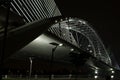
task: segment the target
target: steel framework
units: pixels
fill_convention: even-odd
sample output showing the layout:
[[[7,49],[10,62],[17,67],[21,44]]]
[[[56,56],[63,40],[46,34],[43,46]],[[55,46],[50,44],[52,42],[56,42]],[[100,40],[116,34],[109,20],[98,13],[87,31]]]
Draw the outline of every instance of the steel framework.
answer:
[[[58,20],[60,21],[55,21],[55,24],[52,25],[48,31],[56,35],[62,39],[74,45],[83,50],[88,52],[95,57],[100,60],[105,62],[107,64],[112,65],[111,60],[107,51],[104,45],[99,37],[96,33],[94,29],[85,21],[81,19],[77,18],[67,18],[63,19]],[[37,20],[41,20],[47,18],[55,17],[56,16],[60,16],[61,14],[54,1],[55,0],[30,0],[13,0],[11,3],[11,10],[17,13],[21,16],[22,16],[25,22],[27,23],[32,22]]]
[[[104,45],[99,37],[96,33],[94,29],[85,21],[78,18],[65,18],[67,19],[62,19],[59,21],[55,21],[56,23],[51,26],[48,31],[49,31],[57,36],[62,39],[72,44],[89,53],[95,57],[99,60],[100,60],[106,63],[107,64],[112,65],[111,60],[107,51]]]

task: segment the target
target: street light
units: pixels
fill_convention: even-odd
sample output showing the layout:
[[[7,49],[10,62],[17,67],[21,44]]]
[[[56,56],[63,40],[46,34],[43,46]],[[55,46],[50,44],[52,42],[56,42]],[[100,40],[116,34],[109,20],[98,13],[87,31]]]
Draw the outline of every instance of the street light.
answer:
[[[115,78],[114,77],[114,75],[111,75],[111,79]]]
[[[58,46],[60,46],[60,47],[64,45],[62,43],[60,44],[54,42],[50,43],[50,44],[56,47],[52,48],[52,52],[51,59],[50,63],[51,73],[49,77],[49,80],[51,80],[52,76],[51,78],[52,72],[53,68],[52,70],[53,66],[54,57],[54,53]]]
[[[98,77],[99,76],[95,75],[94,78],[97,79]]]
[[[95,70],[95,74],[98,74],[98,70]]]
[[[32,69],[33,57],[29,57],[30,65],[29,76],[29,80],[30,80],[32,72]]]

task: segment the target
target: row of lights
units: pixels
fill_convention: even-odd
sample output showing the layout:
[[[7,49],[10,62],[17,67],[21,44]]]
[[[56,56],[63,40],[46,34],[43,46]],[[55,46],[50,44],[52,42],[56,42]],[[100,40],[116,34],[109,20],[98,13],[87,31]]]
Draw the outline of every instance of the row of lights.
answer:
[[[116,72],[112,69],[114,68],[110,68],[110,70],[112,74],[111,73],[111,78],[114,78],[114,75],[112,75]]]
[[[114,77],[114,75],[113,75],[115,72],[112,68],[110,69],[112,74],[111,75],[111,79],[115,78]],[[95,73],[95,74],[94,78],[97,79],[98,77],[98,70],[96,68]]]
[[[78,21],[84,25],[86,24],[86,22],[81,20]],[[70,16],[69,18],[65,18],[65,20],[67,20],[71,21],[72,19]],[[67,28],[66,26],[66,29],[73,29],[71,27]],[[59,21],[55,20],[55,24],[56,23]],[[60,21],[63,21],[63,19],[60,19]]]
[[[94,78],[97,79],[98,77],[98,70],[96,68],[95,73],[95,74]]]
[[[116,72],[111,68],[110,67],[111,74],[112,72],[111,78],[114,78],[114,75],[112,75]],[[98,69],[95,70],[95,74],[94,78],[97,79],[98,77]],[[57,45],[59,46],[63,46],[63,44],[61,43],[59,44]],[[73,47],[72,49],[71,47],[70,51],[74,51]]]
[[[93,50],[88,49],[92,46],[89,44],[87,50],[91,53],[93,53]],[[81,20],[77,20],[81,23],[86,24],[86,22]],[[68,27],[67,25],[66,29],[69,29],[67,30],[72,29],[72,27]],[[65,18],[65,20],[68,20],[68,18]],[[60,19],[60,21],[63,21],[63,19]],[[69,19],[72,19],[70,16]],[[65,33],[62,35],[65,36]],[[55,22],[57,23],[57,19]]]
[[[58,43],[53,42],[51,43],[50,44],[58,46],[57,45],[60,47],[64,45],[62,43],[58,44]],[[73,47],[72,49],[71,47],[70,51],[74,51]]]

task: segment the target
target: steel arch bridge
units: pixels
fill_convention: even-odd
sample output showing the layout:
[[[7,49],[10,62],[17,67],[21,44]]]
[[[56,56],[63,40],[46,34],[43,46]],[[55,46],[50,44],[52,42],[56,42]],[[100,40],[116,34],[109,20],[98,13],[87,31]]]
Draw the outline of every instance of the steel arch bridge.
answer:
[[[48,30],[48,31],[54,34],[60,38],[68,42],[85,51],[89,53],[98,59],[106,63],[107,64],[112,65],[112,63],[108,53],[106,50],[104,45],[99,37],[96,33],[94,29],[85,21],[81,19],[77,18],[67,18],[63,19],[57,20],[56,19],[55,24],[53,24]],[[57,16],[60,16],[61,14],[54,1],[54,0],[49,1],[45,0],[32,0],[34,1],[26,0],[28,1],[20,0],[22,1],[17,0],[13,0],[11,3],[11,10],[16,13],[23,17],[24,21],[27,23],[33,22],[37,20],[40,20]],[[46,3],[45,4],[45,5],[42,4]]]
[[[50,32],[54,34],[60,38],[66,41],[79,48],[89,53],[95,57],[99,60],[100,60],[106,63],[107,64],[112,65],[110,56],[109,55],[104,45],[99,37],[93,28],[85,21],[81,19],[77,18],[70,18],[72,17],[68,18],[57,20],[56,19],[55,24],[54,24],[47,30]]]
[[[18,40],[19,38],[17,37],[16,43],[21,40],[21,44],[22,43],[24,43],[25,44],[20,45],[19,49],[24,46],[35,38],[39,35],[42,34],[38,31],[42,31],[42,32],[47,28],[49,27],[48,32],[52,33],[53,34],[67,42],[75,46],[81,51],[83,51],[81,50],[88,52],[85,54],[89,53],[97,59],[94,60],[93,58],[93,63],[97,61],[98,61],[98,63],[99,64],[100,62],[100,66],[104,69],[105,67],[108,68],[108,66],[111,70],[111,67],[114,68],[112,67],[116,68],[113,61],[112,62],[112,57],[109,56],[109,54],[106,49],[104,45],[99,37],[95,31],[89,23],[81,19],[77,18],[73,18],[69,17],[70,18],[64,18],[62,17],[60,12],[55,3],[54,0],[31,0],[33,1],[28,0],[24,1],[25,0],[12,0],[10,8],[11,11],[16,13],[22,18],[25,23],[25,25],[17,27],[15,26],[14,25],[9,27],[10,33],[16,37],[16,35],[20,35],[24,34],[25,30],[27,30],[26,35],[31,34],[34,32],[38,34],[34,35],[31,35],[33,36],[28,38],[30,39],[26,39],[26,43],[22,42],[22,39]],[[14,47],[12,48],[9,49],[14,49],[14,51],[13,50],[9,50],[5,53],[8,53],[9,56],[11,51],[12,53],[16,51],[15,50]],[[9,44],[15,38],[11,38],[13,39],[10,39]],[[18,30],[18,33],[14,34],[14,32],[17,32]],[[39,27],[44,27],[44,29],[43,29]],[[8,46],[7,48],[11,47],[12,46]],[[22,38],[24,41],[23,37],[19,37]],[[98,68],[96,67],[95,67],[96,70]],[[99,66],[99,65],[96,64],[95,65]],[[3,5],[2,5],[3,7],[5,6]],[[15,30],[13,29],[14,27],[15,29]],[[15,48],[16,46],[14,44]],[[18,50],[18,49],[19,48],[15,49]],[[99,59],[101,61],[99,62]],[[107,64],[104,64],[105,62]],[[33,30],[30,29],[35,29]],[[23,32],[21,31],[24,30]],[[106,71],[109,72],[111,71]],[[57,17],[55,16],[59,16]],[[0,27],[1,29],[1,25]],[[17,46],[19,46],[18,44]],[[104,63],[102,63],[103,61]],[[59,17],[60,16],[60,19]],[[46,25],[43,25],[44,24]],[[33,28],[34,27],[36,28]],[[28,31],[29,30],[31,31]],[[94,64],[93,66],[94,67]]]

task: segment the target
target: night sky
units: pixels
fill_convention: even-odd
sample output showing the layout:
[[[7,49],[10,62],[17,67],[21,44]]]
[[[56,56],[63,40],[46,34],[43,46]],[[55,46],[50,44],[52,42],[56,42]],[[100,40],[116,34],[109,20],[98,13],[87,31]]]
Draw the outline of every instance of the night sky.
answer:
[[[94,1],[90,0],[55,0],[56,3],[62,14],[62,15],[67,16],[75,16],[85,20],[89,22],[94,28],[95,29],[102,40],[106,47],[110,49],[110,51],[112,51],[115,56],[115,57],[119,64],[120,66],[120,7],[119,2],[118,2],[114,0],[113,1],[109,1],[103,0],[105,1],[99,0]]]

